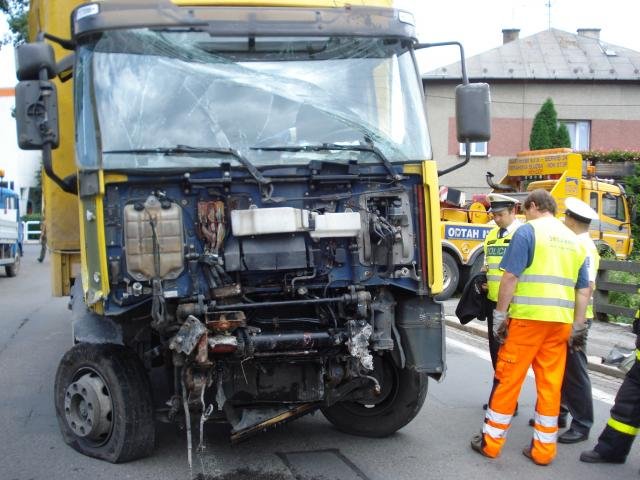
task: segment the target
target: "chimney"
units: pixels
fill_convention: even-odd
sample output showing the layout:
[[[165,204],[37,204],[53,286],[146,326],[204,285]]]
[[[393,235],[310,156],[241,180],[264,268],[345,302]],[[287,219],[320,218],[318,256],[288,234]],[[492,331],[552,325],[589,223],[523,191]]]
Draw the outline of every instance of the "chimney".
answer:
[[[519,35],[520,29],[504,29],[502,30],[503,36],[503,44],[507,44],[508,43],[519,39]]]
[[[599,28],[581,28],[577,29],[577,35],[598,40],[600,39],[600,33],[601,29]]]

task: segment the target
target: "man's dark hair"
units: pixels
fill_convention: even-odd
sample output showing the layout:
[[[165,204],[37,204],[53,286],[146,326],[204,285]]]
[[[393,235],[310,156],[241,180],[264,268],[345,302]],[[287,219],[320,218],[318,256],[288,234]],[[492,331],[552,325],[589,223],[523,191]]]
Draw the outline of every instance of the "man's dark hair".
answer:
[[[551,212],[555,217],[557,210],[557,205],[555,200],[547,190],[541,189],[536,189],[529,194],[524,203],[525,210],[526,209],[530,208],[531,204],[534,203],[539,211],[544,212]]]

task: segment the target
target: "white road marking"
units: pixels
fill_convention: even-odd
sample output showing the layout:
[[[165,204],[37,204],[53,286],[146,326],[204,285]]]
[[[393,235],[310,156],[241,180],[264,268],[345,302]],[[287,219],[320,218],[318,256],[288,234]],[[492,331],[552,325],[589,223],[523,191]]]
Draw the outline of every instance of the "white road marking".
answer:
[[[456,348],[463,350],[489,362],[491,361],[489,352],[448,337],[447,339],[447,343]],[[613,405],[615,399],[615,395],[612,395],[594,387],[592,387],[592,395],[594,400],[597,400],[609,405]],[[532,369],[529,369],[527,375],[532,378],[535,378]]]

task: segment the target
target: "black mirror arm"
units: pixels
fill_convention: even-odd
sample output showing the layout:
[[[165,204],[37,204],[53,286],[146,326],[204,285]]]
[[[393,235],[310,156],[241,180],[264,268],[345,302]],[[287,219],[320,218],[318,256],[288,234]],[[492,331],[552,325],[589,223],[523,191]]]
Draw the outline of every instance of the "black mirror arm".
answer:
[[[437,173],[438,177],[442,176],[453,171],[463,167],[470,161],[470,142],[466,140],[465,145],[465,159],[461,162],[454,165],[443,170],[438,170]]]
[[[75,58],[75,53],[71,53],[59,61],[56,65],[56,73],[60,81],[63,83],[73,78],[73,69]]]
[[[459,48],[461,61],[461,65],[462,81],[464,85],[469,84],[466,68],[466,64],[465,60],[464,49],[461,43],[456,41],[446,41],[448,42],[426,43],[419,43],[414,45],[414,49],[432,48],[436,47],[447,46],[456,46]]]
[[[447,41],[449,42],[426,43],[421,43],[414,45],[414,49],[431,48],[445,46],[456,46],[459,48],[461,64],[462,81],[464,85],[468,85],[469,83],[466,67],[464,49],[461,43],[456,41]],[[463,161],[443,170],[438,170],[437,175],[441,176],[463,167],[470,161],[470,141],[465,141],[465,157]]]
[[[77,195],[78,192],[77,187],[77,175],[71,175],[65,178],[60,178],[53,170],[52,165],[51,144],[49,143],[45,143],[42,150],[43,167],[45,174],[65,192],[70,194]]]
[[[40,123],[39,128],[43,132],[43,136],[46,140],[43,145],[42,152],[43,167],[46,175],[60,187],[64,192],[77,195],[77,183],[74,176],[63,179],[58,176],[53,170],[52,161],[52,140],[46,116],[45,119]],[[47,110],[51,91],[43,89],[42,94],[45,113]],[[40,69],[39,76],[41,81],[48,81],[47,68]]]
[[[59,45],[63,48],[67,50],[75,50],[76,45],[74,41],[70,40],[63,39],[54,35],[44,32],[40,32],[42,33],[38,35],[39,40],[41,35],[43,39],[47,39]]]

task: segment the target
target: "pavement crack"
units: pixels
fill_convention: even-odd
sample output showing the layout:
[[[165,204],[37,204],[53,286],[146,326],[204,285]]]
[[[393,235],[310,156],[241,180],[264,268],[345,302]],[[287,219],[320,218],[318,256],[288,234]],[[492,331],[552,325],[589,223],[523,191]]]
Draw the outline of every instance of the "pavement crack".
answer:
[[[33,414],[33,409],[32,407],[29,411],[29,412],[25,419],[23,426],[25,426],[26,427],[29,422],[30,421]]]
[[[22,328],[29,320],[29,318],[24,318],[20,323],[18,326],[10,336],[7,342],[1,347],[0,348],[0,355],[3,353],[17,335]]]

